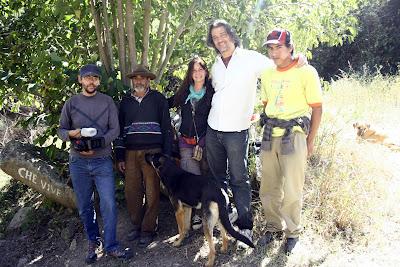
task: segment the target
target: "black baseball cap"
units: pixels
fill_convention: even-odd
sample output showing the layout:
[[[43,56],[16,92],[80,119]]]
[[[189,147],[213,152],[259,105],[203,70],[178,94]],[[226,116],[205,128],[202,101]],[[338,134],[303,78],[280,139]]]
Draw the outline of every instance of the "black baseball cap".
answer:
[[[101,72],[97,65],[93,64],[87,64],[80,69],[79,74],[82,78],[86,76],[94,76],[101,77]]]

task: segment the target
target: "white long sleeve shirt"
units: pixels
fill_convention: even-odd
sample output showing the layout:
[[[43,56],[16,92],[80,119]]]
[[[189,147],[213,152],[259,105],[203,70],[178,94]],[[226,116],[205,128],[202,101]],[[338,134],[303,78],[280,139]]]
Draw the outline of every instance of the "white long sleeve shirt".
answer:
[[[250,128],[250,120],[253,113],[256,97],[257,81],[263,71],[267,68],[273,66],[273,62],[265,56],[253,50],[248,50],[237,47],[234,52],[227,67],[223,62],[221,56],[217,56],[216,60],[211,69],[211,74],[215,93],[212,100],[212,104],[208,119],[208,123],[211,128],[218,131],[228,132],[241,131]]]

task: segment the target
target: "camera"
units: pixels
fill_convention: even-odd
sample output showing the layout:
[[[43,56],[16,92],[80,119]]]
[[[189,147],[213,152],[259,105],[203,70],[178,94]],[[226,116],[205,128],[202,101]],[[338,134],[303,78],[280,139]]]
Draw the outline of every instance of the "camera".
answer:
[[[80,139],[71,139],[71,143],[74,149],[80,152],[83,151],[87,151],[104,147],[105,146],[105,142],[104,137],[83,137]]]
[[[80,132],[82,137],[82,138],[79,139],[71,138],[71,143],[74,149],[80,152],[85,151],[93,150],[94,149],[101,148],[105,146],[105,142],[104,137],[94,137],[97,133],[97,129],[93,128],[82,128]]]

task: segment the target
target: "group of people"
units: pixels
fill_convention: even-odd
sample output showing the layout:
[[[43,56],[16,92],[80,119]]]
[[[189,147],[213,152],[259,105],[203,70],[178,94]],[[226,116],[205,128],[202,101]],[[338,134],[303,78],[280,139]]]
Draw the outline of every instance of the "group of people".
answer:
[[[158,223],[160,182],[154,170],[144,159],[145,153],[161,152],[171,156],[173,136],[170,120],[169,108],[175,107],[179,109],[182,120],[179,130],[180,167],[195,174],[204,174],[209,171],[225,189],[231,188],[233,199],[230,209],[230,220],[234,221],[240,232],[252,241],[253,217],[251,207],[252,195],[247,166],[249,128],[255,104],[257,84],[261,78],[261,98],[264,104],[264,112],[261,118],[264,128],[261,150],[262,173],[260,189],[260,198],[264,209],[266,232],[258,242],[265,245],[278,238],[286,237],[285,250],[290,253],[298,241],[301,230],[300,217],[307,156],[311,156],[322,113],[322,95],[318,75],[315,69],[306,62],[304,56],[294,56],[293,40],[289,30],[275,29],[268,34],[264,44],[267,49],[269,58],[258,52],[241,48],[240,41],[233,28],[224,20],[216,20],[209,25],[207,40],[207,45],[215,49],[217,56],[210,72],[201,57],[194,57],[190,62],[182,84],[175,94],[167,100],[160,92],[150,88],[150,81],[156,78],[145,66],[138,65],[128,77],[132,82],[132,91],[121,100],[118,110],[111,98],[97,91],[101,75],[97,66],[89,64],[81,68],[78,79],[82,87],[82,93],[71,97],[64,105],[60,121],[59,135],[64,141],[82,139],[84,128],[97,128],[97,135],[104,138],[104,146],[86,151],[77,151],[72,145],[70,153],[70,173],[77,198],[78,209],[89,241],[89,250],[85,260],[89,264],[97,259],[96,250],[102,243],[92,202],[93,184],[100,195],[100,209],[103,219],[105,248],[106,254],[119,258],[129,259],[132,255],[131,250],[120,248],[116,239],[116,211],[111,142],[115,139],[114,147],[118,168],[125,175],[125,196],[133,230],[128,235],[128,240],[139,239],[138,246],[145,247],[155,239]],[[193,229],[201,227],[201,217],[196,213],[193,220]],[[237,247],[247,247],[239,242]]]

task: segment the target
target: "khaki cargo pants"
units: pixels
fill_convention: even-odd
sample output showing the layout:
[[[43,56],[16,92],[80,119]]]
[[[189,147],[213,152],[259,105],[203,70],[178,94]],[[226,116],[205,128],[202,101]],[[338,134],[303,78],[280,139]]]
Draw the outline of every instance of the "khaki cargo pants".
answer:
[[[295,152],[286,156],[281,154],[281,137],[272,137],[272,147],[271,151],[261,151],[262,174],[260,188],[260,197],[265,215],[267,231],[273,232],[285,230],[287,237],[298,237],[301,231],[301,225],[300,225],[305,172],[307,156],[307,150],[306,137],[304,133],[295,132],[293,137]]]

